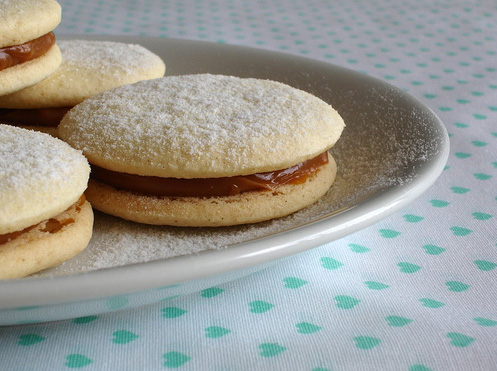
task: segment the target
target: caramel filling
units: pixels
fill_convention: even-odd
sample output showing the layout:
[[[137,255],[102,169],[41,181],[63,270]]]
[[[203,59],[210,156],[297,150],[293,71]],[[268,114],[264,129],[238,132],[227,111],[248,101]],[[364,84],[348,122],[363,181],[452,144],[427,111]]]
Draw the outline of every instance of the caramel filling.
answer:
[[[15,125],[36,126],[53,127],[57,127],[64,116],[72,107],[62,107],[58,108],[25,109],[0,109],[0,122]]]
[[[28,227],[22,230],[0,235],[0,245],[9,242],[22,235],[29,232],[34,229],[38,229],[39,231],[52,234],[60,231],[64,227],[75,222],[74,218],[67,217],[63,218],[59,218],[55,217],[41,222],[33,226]],[[65,211],[64,213],[75,211],[78,212],[82,209],[81,208],[85,201],[84,195],[82,195],[79,200]]]
[[[0,71],[8,68],[37,58],[45,54],[55,43],[55,36],[52,31],[36,39],[29,41],[24,44],[0,48]]]
[[[205,197],[228,196],[251,191],[271,191],[282,185],[304,183],[321,166],[328,163],[328,153],[324,152],[316,157],[286,169],[244,176],[240,176],[216,178],[201,178],[191,179],[165,178],[150,176],[143,176],[112,171],[92,165],[91,177],[117,189],[154,196],[187,197]]]

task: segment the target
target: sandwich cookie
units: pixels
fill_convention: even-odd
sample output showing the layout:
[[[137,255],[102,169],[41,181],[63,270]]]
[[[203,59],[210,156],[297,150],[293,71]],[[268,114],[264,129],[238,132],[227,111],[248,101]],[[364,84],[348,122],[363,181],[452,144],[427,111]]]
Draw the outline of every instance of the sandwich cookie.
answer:
[[[62,263],[82,251],[87,245],[92,235],[93,213],[91,206],[84,198],[83,193],[87,186],[89,174],[89,165],[85,157],[66,143],[47,134],[6,125],[0,125],[0,279],[19,278]]]
[[[5,95],[37,83],[55,71],[61,63],[61,55],[56,43],[53,31],[61,20],[61,7],[55,0],[7,0],[0,3],[0,95]]]
[[[0,122],[16,125],[47,132],[57,137],[57,127],[65,113],[71,108],[85,99],[97,93],[125,84],[133,83],[141,80],[158,78],[163,76],[166,68],[162,59],[158,56],[140,45],[103,41],[73,40],[59,40],[58,45],[62,54],[62,63],[58,70],[46,79],[35,85],[8,95],[0,96]]]
[[[92,174],[86,194],[95,209],[126,219],[146,224],[185,226],[225,226],[258,222],[288,215],[313,203],[327,192],[335,178],[336,165],[327,151],[336,143],[344,127],[344,121],[330,105],[310,94],[278,82],[248,78],[203,74],[167,77],[120,87],[92,97],[72,109],[64,118],[59,127],[59,136],[86,155],[92,167]]]

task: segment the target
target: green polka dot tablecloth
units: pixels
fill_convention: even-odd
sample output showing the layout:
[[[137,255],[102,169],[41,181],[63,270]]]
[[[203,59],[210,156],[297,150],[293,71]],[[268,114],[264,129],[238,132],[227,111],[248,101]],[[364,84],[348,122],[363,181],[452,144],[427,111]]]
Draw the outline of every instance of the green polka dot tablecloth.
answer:
[[[320,371],[373,370],[410,371],[497,370],[497,3],[493,0],[404,0],[305,0],[188,0],[102,1],[62,0],[63,17],[58,34],[108,34],[190,39],[250,46],[296,54],[350,68],[383,79],[420,99],[442,119],[450,135],[451,149],[447,166],[438,181],[412,204],[384,220],[350,236],[284,260],[250,276],[194,294],[151,305],[65,321],[0,328],[0,370],[236,370],[287,370]]]

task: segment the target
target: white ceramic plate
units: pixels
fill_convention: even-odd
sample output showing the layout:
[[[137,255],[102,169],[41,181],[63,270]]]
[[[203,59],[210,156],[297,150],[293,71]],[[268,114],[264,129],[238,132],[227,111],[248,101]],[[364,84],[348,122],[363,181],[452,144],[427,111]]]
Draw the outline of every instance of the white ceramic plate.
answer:
[[[424,192],[442,172],[448,155],[449,145],[447,133],[442,123],[431,110],[406,93],[381,81],[344,68],[300,57],[261,50],[227,45],[181,40],[104,36],[86,38],[138,43],[159,54],[167,64],[167,75],[210,73],[262,78],[277,80],[312,93],[332,104],[344,118],[347,126],[339,142],[331,151],[338,164],[338,175],[336,183],[324,198],[311,207],[286,218],[254,225],[217,229],[194,229],[144,226],[96,213],[94,236],[87,251],[62,266],[29,278],[0,282],[0,321],[2,325],[73,318],[143,305],[195,292],[242,277],[266,267],[279,259],[332,241],[370,225],[400,209]]]

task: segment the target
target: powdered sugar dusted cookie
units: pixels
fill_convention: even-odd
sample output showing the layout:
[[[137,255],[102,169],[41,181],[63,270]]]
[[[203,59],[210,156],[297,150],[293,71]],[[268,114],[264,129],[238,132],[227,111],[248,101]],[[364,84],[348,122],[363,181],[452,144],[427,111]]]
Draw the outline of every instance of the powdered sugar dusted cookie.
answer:
[[[8,94],[34,84],[45,78],[55,71],[61,62],[60,52],[55,42],[55,37],[52,32],[59,23],[61,18],[61,7],[55,0],[5,0],[0,2],[0,13],[1,17],[0,28],[0,95]]]
[[[136,83],[108,91],[88,99],[71,110],[64,118],[59,128],[60,137],[83,152],[92,164],[93,177],[87,195],[95,208],[128,219],[144,223],[201,226],[231,225],[265,220],[289,214],[314,202],[328,190],[334,179],[336,169],[327,152],[340,137],[344,124],[338,113],[327,103],[308,93],[274,81],[205,74],[199,75],[176,76]]]
[[[62,63],[58,70],[46,79],[35,85],[8,95],[0,96],[0,121],[32,128],[53,128],[48,130],[52,134],[56,135],[56,128],[65,113],[76,104],[93,95],[118,86],[137,82],[137,81],[162,77],[165,72],[165,65],[161,58],[147,49],[139,45],[105,41],[75,40],[59,40],[58,44],[62,54]]]
[[[87,186],[89,174],[89,164],[82,154],[65,143],[46,134],[5,125],[0,125],[0,278],[14,278],[21,277],[58,264],[70,258],[85,248],[92,234],[93,213],[89,204],[85,201],[83,193]]]

